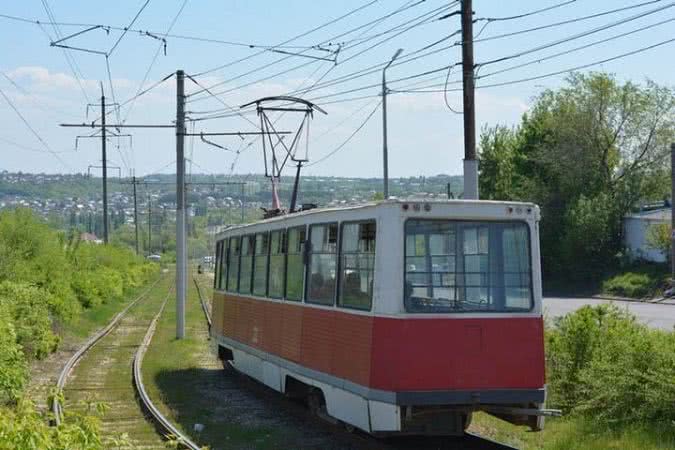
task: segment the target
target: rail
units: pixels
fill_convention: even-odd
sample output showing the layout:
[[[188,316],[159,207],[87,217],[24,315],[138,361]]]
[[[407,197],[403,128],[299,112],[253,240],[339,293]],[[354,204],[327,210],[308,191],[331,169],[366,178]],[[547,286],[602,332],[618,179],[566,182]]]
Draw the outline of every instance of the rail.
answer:
[[[62,391],[65,385],[67,378],[72,370],[86,353],[99,341],[110,333],[112,330],[133,306],[146,296],[159,282],[163,277],[160,275],[154,283],[145,290],[133,301],[117,314],[114,317],[105,327],[101,329],[84,343],[68,360],[60,372],[56,385],[58,392]],[[54,420],[57,426],[60,425],[63,414],[63,407],[56,397],[52,402],[52,411],[54,416]]]
[[[209,335],[211,328],[212,324],[211,313],[202,295],[201,289],[198,282],[196,277],[192,277],[195,284],[200,301],[202,309],[204,313],[208,325],[209,331]]]
[[[150,414],[155,422],[167,431],[169,435],[175,437],[179,444],[191,450],[200,450],[200,447],[192,441],[165,417],[154,404],[151,400],[144,386],[142,376],[142,364],[145,353],[154,335],[158,321],[170,297],[172,290],[170,290],[160,309],[153,319],[144,338],[135,355],[133,363],[133,380],[140,399],[146,409]]]

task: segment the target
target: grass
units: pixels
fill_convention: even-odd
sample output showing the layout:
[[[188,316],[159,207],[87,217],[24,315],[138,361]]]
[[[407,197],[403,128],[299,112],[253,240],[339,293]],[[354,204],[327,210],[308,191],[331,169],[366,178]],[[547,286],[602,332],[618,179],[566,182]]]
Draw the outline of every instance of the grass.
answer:
[[[243,424],[226,411],[225,403],[234,387],[229,386],[221,365],[210,346],[206,324],[195,287],[190,276],[186,309],[186,337],[180,341],[175,338],[175,309],[172,303],[167,305],[143,362],[143,380],[149,395],[157,407],[185,433],[200,445],[207,445],[212,449],[248,448],[261,449],[289,448],[287,439],[293,433],[288,430],[252,423]],[[212,293],[205,275],[201,279],[202,294],[208,299]],[[196,423],[204,425],[204,431],[197,435],[193,429]]]
[[[608,449],[635,450],[656,450],[675,449],[675,425],[634,425],[618,429],[614,429],[597,425],[590,420],[579,417],[559,418],[548,418],[544,431],[536,433],[531,431],[526,427],[512,425],[485,413],[479,413],[474,415],[470,430],[481,435],[524,450],[533,449],[558,450],[604,450]]]
[[[83,358],[71,373],[64,390],[66,398],[66,411],[73,410],[86,411],[88,402],[103,402],[109,408],[103,416],[102,435],[103,439],[114,439],[119,437],[122,432],[128,433],[131,443],[146,448],[165,448],[164,443],[156,431],[154,425],[145,419],[136,399],[135,389],[132,384],[132,372],[131,360],[152,319],[157,312],[173,281],[172,276],[167,276],[149,291],[147,296],[131,308],[128,313],[111,332],[94,346]]]

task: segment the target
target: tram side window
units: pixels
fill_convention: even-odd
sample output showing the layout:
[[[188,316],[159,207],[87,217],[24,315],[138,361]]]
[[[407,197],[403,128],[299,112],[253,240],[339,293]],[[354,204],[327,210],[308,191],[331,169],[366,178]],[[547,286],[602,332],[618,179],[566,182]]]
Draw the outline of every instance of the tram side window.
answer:
[[[252,291],[252,279],[253,257],[255,246],[255,235],[242,236],[239,278],[239,293],[250,294]]]
[[[530,249],[529,231],[525,223],[515,222],[472,222],[429,220],[409,220],[405,226],[405,305],[408,312],[515,311],[528,311],[532,304]]]
[[[304,264],[304,256],[306,236],[306,230],[304,226],[289,229],[287,235],[287,245],[286,290],[286,299],[293,301],[302,301],[305,271]]]
[[[338,304],[343,307],[370,310],[372,301],[375,255],[376,225],[374,221],[358,223],[346,223],[342,225],[340,241],[340,286]]]
[[[229,239],[229,268],[227,278],[227,290],[229,291],[236,292],[238,288],[238,282],[241,248],[241,237],[233,237]]]
[[[286,265],[285,236],[284,230],[271,231],[270,238],[270,252],[268,290],[268,296],[272,298],[283,298],[284,294],[284,278]]]
[[[215,263],[214,280],[213,289],[220,289],[220,261],[222,257],[222,251],[223,241],[218,241],[216,244],[216,256]]]
[[[336,222],[331,224],[311,225],[310,230],[309,274],[308,285],[307,302],[333,306],[335,297],[336,279],[337,247],[337,238],[338,226]]]
[[[269,237],[268,233],[260,233],[255,235],[254,273],[253,274],[253,295],[266,296],[267,294],[267,272],[269,253]]]
[[[217,273],[220,273],[220,277],[218,279],[218,289],[225,289],[225,285],[227,281],[227,270],[230,264],[230,239],[226,239],[220,242],[220,264],[217,269]]]

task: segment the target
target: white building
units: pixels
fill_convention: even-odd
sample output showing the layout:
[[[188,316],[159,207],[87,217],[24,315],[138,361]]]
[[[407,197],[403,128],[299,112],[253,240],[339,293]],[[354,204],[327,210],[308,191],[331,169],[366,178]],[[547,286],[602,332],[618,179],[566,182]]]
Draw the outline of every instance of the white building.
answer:
[[[666,262],[666,256],[660,251],[650,247],[647,239],[649,226],[658,224],[671,223],[671,207],[639,212],[625,216],[623,220],[624,244],[631,257],[635,259],[640,259],[653,262]]]

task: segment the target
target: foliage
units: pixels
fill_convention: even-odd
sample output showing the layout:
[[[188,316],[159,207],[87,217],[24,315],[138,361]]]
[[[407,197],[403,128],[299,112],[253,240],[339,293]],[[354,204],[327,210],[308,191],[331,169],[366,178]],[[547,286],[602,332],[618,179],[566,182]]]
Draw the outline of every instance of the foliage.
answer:
[[[25,283],[19,283],[11,281],[0,282],[0,307],[11,313],[11,320],[16,332],[16,342],[20,345],[27,356],[40,359],[44,357],[55,350],[59,341],[58,337],[52,332],[49,310],[49,293],[43,290]]]
[[[675,95],[672,90],[649,82],[642,86],[629,82],[621,83],[610,75],[601,73],[571,74],[565,86],[557,90],[545,90],[536,99],[529,113],[524,115],[519,126],[513,129],[498,126],[484,129],[480,141],[480,185],[482,198],[533,201],[542,208],[541,241],[544,275],[548,277],[564,275],[571,279],[596,277],[621,250],[621,218],[640,200],[663,200],[670,142],[675,138]],[[578,270],[580,260],[585,262],[583,270]]]
[[[0,450],[13,450],[17,449],[34,450],[101,450],[108,447],[102,442],[99,436],[101,422],[99,416],[91,414],[85,415],[73,413],[67,413],[67,420],[57,427],[50,427],[46,416],[38,412],[33,404],[25,399],[21,399],[15,408],[0,407]]]
[[[675,333],[650,329],[638,323],[632,315],[612,305],[601,305],[594,307],[587,306],[558,320],[554,328],[547,330],[546,339],[550,403],[563,408],[568,413],[591,417],[596,421],[608,424],[619,424],[661,422],[667,424],[675,415]]]
[[[0,304],[0,404],[4,402],[14,402],[19,396],[28,379],[28,375],[25,358],[20,345],[17,341],[16,334],[10,312],[4,305]]]
[[[634,298],[642,298],[647,296],[650,292],[653,285],[653,281],[647,274],[641,273],[627,272],[608,279],[603,284],[602,290],[607,293],[619,296],[622,296]]]
[[[648,246],[653,249],[660,251],[667,260],[670,261],[671,255],[671,232],[672,228],[670,223],[661,223],[650,225],[647,230],[647,235],[646,237]]]

